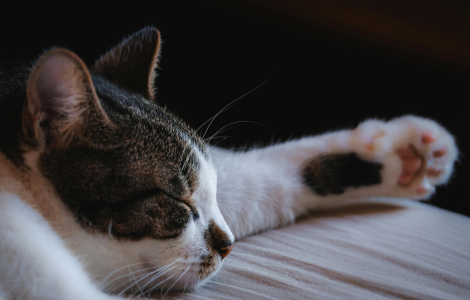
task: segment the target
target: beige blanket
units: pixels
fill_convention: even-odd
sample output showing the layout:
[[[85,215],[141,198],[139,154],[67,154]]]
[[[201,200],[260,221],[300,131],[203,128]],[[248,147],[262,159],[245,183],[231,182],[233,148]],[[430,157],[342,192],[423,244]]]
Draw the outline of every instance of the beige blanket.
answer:
[[[250,237],[236,243],[233,252],[226,258],[223,268],[210,282],[199,289],[190,293],[167,295],[169,299],[443,299],[470,299],[470,218],[417,202],[406,200],[385,200],[377,202],[357,204],[332,211],[317,213],[302,219],[292,226],[281,228]]]

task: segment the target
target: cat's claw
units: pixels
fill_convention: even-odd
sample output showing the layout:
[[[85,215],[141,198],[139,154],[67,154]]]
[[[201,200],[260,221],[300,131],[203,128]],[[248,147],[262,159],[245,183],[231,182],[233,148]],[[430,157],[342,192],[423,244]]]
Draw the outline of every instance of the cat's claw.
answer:
[[[405,116],[386,122],[375,120],[369,120],[359,125],[353,132],[352,145],[360,155],[366,158],[383,163],[384,184],[389,184],[393,195],[417,199],[423,199],[428,197],[435,191],[435,186],[447,182],[452,173],[454,163],[458,155],[458,151],[453,136],[435,121],[414,116]]]

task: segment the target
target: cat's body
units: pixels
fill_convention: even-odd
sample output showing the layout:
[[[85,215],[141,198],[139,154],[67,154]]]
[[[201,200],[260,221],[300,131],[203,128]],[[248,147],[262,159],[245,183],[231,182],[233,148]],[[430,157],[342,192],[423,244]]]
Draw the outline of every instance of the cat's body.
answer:
[[[231,250],[236,239],[288,223],[311,210],[334,206],[349,200],[377,197],[427,198],[433,191],[435,185],[445,183],[451,175],[457,151],[453,137],[434,121],[411,116],[403,117],[387,122],[368,120],[355,129],[329,133],[244,152],[233,152],[210,146],[193,130],[157,104],[154,99],[153,80],[159,49],[159,34],[155,29],[146,28],[126,40],[103,57],[89,70],[75,54],[63,49],[55,49],[44,54],[31,69],[24,67],[0,70],[0,299],[112,299],[109,294],[146,296],[156,289],[192,289],[207,280],[221,267],[222,260]]]

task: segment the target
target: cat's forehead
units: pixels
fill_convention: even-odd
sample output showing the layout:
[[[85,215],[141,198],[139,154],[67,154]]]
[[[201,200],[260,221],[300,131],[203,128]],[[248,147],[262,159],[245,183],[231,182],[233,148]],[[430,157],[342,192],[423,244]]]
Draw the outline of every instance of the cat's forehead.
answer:
[[[197,132],[164,108],[155,101],[137,93],[128,91],[96,75],[94,82],[98,96],[105,111],[116,127],[118,139],[112,142],[120,148],[122,160],[130,163],[130,168],[141,177],[148,176],[150,180],[156,180],[161,186],[166,188],[178,195],[185,195],[190,198],[201,181],[201,176],[206,177],[207,170],[213,169],[208,151],[207,146]]]
[[[169,147],[166,156],[173,154],[178,155],[188,150],[188,148],[196,148],[202,155],[205,160],[210,159],[206,143],[197,133],[194,129],[190,127],[177,117],[165,108],[158,105],[157,101],[147,98],[143,95],[129,91],[110,82],[99,76],[94,75],[93,81],[102,106],[109,117],[120,129],[123,137],[127,134],[127,139],[135,144],[142,143],[148,152],[152,150],[151,144],[158,144],[164,146]]]

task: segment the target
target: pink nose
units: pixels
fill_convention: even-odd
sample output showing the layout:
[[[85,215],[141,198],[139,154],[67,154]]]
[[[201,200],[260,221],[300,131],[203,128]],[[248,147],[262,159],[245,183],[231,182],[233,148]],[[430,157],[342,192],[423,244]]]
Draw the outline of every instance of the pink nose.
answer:
[[[226,256],[228,256],[232,250],[234,246],[234,244],[231,244],[231,245],[224,247],[220,248],[219,251],[219,252],[222,257],[223,260]]]

